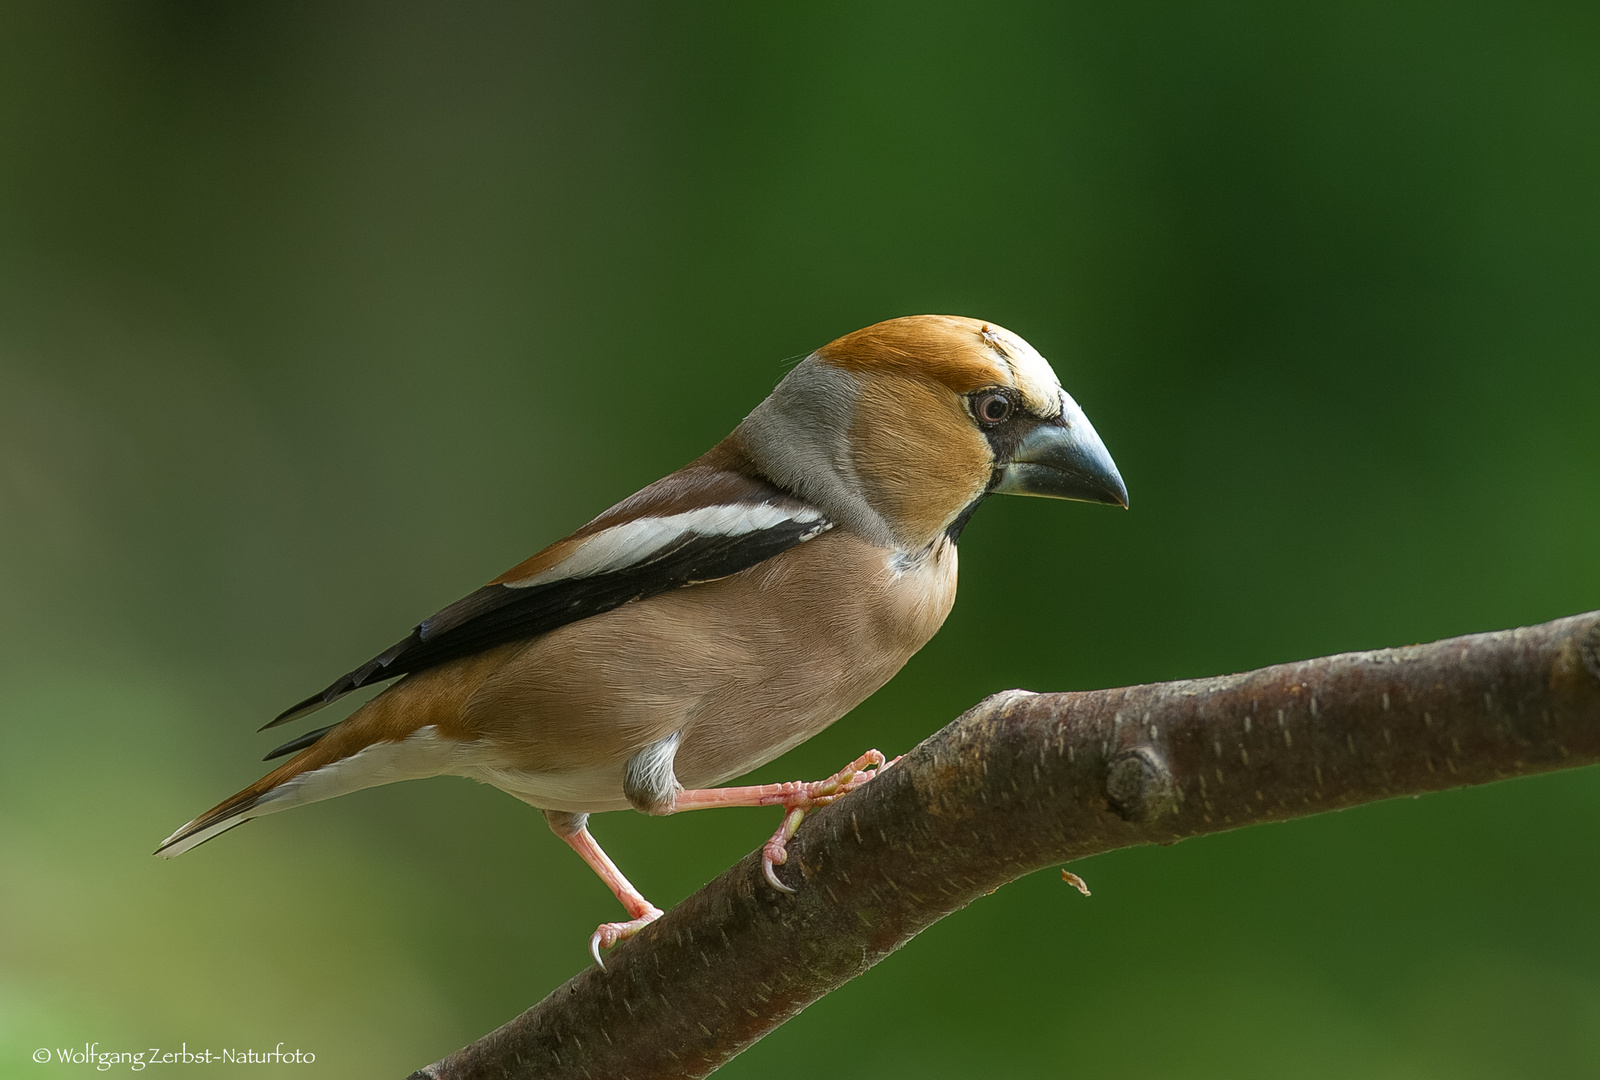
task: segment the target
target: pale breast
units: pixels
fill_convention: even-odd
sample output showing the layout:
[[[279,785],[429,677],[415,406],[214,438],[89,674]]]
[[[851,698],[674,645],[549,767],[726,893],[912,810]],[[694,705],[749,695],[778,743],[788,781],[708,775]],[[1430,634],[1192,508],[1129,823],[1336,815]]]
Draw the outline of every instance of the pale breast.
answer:
[[[466,706],[466,725],[497,748],[496,756],[518,774],[515,785],[484,777],[538,806],[576,811],[622,808],[622,765],[639,749],[681,730],[676,766],[677,779],[688,788],[718,784],[772,759],[831,724],[886,682],[940,628],[954,601],[957,572],[956,547],[943,539],[915,557],[896,554],[840,531],[827,533],[733,577],[668,593],[563,627],[537,640],[489,678]]]

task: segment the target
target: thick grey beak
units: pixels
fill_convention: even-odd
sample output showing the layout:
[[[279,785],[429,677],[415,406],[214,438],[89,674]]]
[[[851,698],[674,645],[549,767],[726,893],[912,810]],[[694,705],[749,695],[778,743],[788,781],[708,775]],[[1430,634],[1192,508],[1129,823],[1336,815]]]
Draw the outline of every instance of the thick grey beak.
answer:
[[[1008,461],[998,464],[999,481],[992,490],[996,492],[1128,506],[1127,490],[1118,470],[1104,444],[1075,401],[1063,391],[1063,411],[1059,420],[1042,422],[1025,436]]]

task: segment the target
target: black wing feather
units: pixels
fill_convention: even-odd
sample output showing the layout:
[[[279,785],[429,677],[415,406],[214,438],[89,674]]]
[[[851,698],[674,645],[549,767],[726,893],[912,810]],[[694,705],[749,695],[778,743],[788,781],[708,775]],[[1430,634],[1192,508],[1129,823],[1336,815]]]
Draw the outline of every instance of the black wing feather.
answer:
[[[267,761],[299,751],[317,742],[325,735],[339,725],[335,723],[303,734],[279,746],[263,757],[262,761]]]
[[[688,533],[645,560],[621,570],[524,587],[488,584],[418,625],[408,637],[275,718],[267,728],[304,716],[359,688],[418,671],[514,641],[530,639],[567,624],[667,591],[736,574],[815,536],[832,524],[813,515],[809,520],[787,520],[766,529],[735,536]],[[289,753],[311,743],[294,740],[272,754]]]

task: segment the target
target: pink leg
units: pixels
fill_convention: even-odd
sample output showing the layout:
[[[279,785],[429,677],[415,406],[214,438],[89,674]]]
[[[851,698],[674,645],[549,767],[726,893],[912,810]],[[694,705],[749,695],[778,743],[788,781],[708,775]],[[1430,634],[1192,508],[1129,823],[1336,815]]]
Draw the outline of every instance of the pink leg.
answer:
[[[786,811],[783,823],[763,847],[763,872],[772,887],[792,895],[796,891],[783,883],[776,876],[774,867],[787,861],[786,843],[794,835],[807,812],[824,806],[861,786],[894,762],[887,762],[882,753],[871,749],[831,778],[816,782],[792,782],[744,787],[684,790],[677,794],[671,812],[730,806],[782,806]]]
[[[601,953],[602,948],[608,949],[620,941],[630,937],[664,913],[646,900],[624,876],[593,838],[584,825],[575,831],[562,834],[562,838],[596,873],[624,906],[631,919],[627,922],[601,924],[591,937],[590,946],[592,955],[597,965],[604,969]]]

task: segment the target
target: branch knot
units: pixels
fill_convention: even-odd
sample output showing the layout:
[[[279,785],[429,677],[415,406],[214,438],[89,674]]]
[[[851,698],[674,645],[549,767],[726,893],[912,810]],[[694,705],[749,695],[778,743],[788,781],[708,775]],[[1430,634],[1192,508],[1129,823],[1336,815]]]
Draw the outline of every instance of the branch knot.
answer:
[[[1123,750],[1111,758],[1107,771],[1106,790],[1112,809],[1126,821],[1141,824],[1148,823],[1176,809],[1176,793],[1171,773],[1161,756],[1151,747],[1142,745]]]

